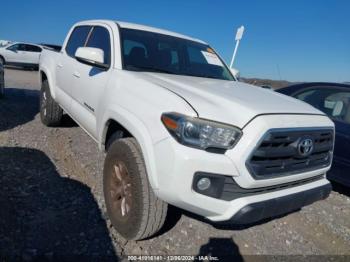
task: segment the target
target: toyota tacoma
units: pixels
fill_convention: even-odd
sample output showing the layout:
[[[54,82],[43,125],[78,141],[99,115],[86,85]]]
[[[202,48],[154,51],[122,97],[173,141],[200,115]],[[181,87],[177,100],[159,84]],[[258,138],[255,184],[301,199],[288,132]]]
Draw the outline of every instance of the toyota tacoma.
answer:
[[[103,175],[104,196],[109,217],[116,230],[127,239],[143,239],[154,235],[162,226],[165,220],[168,204],[190,211],[214,222],[238,224],[253,224],[260,220],[286,214],[329,195],[331,187],[325,176],[331,165],[334,139],[334,124],[324,113],[296,99],[237,81],[223,60],[210,45],[200,40],[169,31],[131,23],[102,20],[94,20],[76,23],[69,32],[60,51],[43,50],[40,61],[40,78],[41,82],[40,113],[43,124],[50,126],[59,126],[64,113],[70,115],[98,144],[100,149],[106,152]]]

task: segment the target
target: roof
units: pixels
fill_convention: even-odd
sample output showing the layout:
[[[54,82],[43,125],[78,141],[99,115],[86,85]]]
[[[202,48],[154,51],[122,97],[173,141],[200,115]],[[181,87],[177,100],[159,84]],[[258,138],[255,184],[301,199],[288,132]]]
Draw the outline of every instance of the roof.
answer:
[[[345,87],[349,88],[350,86],[350,85],[345,83],[325,82],[304,82],[306,83],[301,83],[295,84],[288,86],[288,88],[301,87],[308,87],[319,86],[317,87],[326,86],[330,86]]]
[[[186,39],[193,41],[199,42],[203,44],[207,44],[207,43],[199,39],[194,38],[181,34],[167,30],[162,29],[148,26],[144,25],[137,24],[119,21],[115,21],[121,28],[125,28],[141,30],[168,35],[181,38]]]
[[[157,33],[161,34],[168,35],[185,39],[197,42],[204,44],[208,44],[207,43],[199,39],[193,38],[185,35],[170,31],[158,28],[148,26],[144,25],[126,22],[120,21],[107,20],[103,19],[100,19],[96,20],[89,20],[81,21],[75,24],[74,26],[83,25],[87,25],[97,23],[106,24],[108,25],[115,24],[122,28],[141,30]]]
[[[350,88],[350,86],[349,84],[341,83],[321,82],[304,82],[306,83],[301,83],[295,84],[285,87],[276,90],[276,91],[281,93],[290,95],[300,90],[313,87],[320,87],[318,88],[327,87],[337,87]]]
[[[89,20],[85,21],[82,21],[76,24],[100,23],[105,23],[109,24],[110,23],[114,23],[118,25],[122,28],[126,28],[133,29],[142,30],[151,32],[163,34],[172,36],[186,39],[204,44],[208,44],[207,43],[199,39],[193,38],[192,37],[181,34],[167,30],[162,29],[148,26],[144,25],[126,22],[121,21],[105,20]]]
[[[31,45],[41,47],[43,46],[40,44],[26,42],[14,41],[15,42],[11,42],[7,45],[12,45],[10,46],[17,44],[22,44]]]

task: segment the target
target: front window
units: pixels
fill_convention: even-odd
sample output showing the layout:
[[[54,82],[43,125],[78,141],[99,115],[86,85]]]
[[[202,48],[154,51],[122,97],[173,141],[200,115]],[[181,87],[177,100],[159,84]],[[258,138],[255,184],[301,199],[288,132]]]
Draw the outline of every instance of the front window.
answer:
[[[68,42],[65,49],[68,56],[73,57],[74,59],[76,51],[79,47],[83,47],[90,32],[92,27],[90,26],[78,26],[76,27],[75,27],[69,38]]]
[[[16,44],[12,45],[6,48],[8,50],[13,51],[17,51],[19,47],[19,44]]]
[[[308,103],[327,114],[331,118],[345,123],[350,125],[350,91],[343,88],[331,87],[327,88],[315,88],[304,91],[295,95],[296,98]]]
[[[193,41],[171,36],[146,31],[122,28],[121,31],[123,66],[124,70],[139,71],[158,72],[163,73],[201,77],[235,81],[227,67],[214,51],[208,45]]]
[[[103,50],[104,54],[104,64],[108,65],[109,66],[111,62],[111,51],[110,38],[108,30],[106,28],[99,26],[95,26],[90,34],[89,38],[86,44],[87,47],[99,48],[99,49]]]

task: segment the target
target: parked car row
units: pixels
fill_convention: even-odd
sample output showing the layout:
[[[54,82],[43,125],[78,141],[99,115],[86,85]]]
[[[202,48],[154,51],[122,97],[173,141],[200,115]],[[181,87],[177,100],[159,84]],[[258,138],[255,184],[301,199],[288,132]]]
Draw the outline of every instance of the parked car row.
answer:
[[[37,45],[33,44],[21,43],[17,42],[4,47],[0,48],[0,63],[8,65],[19,66],[27,68],[32,68],[37,69],[39,63],[40,55],[44,47]]]

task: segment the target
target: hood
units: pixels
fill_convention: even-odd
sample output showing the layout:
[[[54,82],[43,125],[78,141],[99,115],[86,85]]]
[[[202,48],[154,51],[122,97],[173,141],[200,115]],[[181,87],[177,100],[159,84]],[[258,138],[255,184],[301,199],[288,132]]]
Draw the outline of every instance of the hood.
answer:
[[[285,95],[251,85],[236,81],[229,81],[187,76],[143,72],[141,77],[145,80],[163,87],[177,94],[185,99],[197,112],[199,117],[229,124],[242,128],[253,118],[258,115],[265,114],[325,114],[306,103]]]

